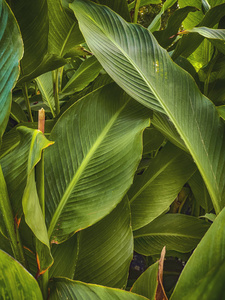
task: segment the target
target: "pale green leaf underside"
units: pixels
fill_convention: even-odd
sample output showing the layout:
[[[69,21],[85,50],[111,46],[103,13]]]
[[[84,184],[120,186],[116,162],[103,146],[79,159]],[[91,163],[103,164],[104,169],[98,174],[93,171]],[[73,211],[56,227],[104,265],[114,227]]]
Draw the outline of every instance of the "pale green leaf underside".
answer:
[[[48,232],[53,241],[63,241],[70,234],[91,225],[109,213],[121,200],[130,185],[142,153],[142,132],[149,124],[148,111],[123,93],[116,85],[112,84],[97,90],[76,103],[65,112],[56,124],[49,139],[55,140],[55,144],[46,151],[45,173],[46,177],[46,196]]]
[[[0,3],[0,26],[1,30],[0,35],[0,54],[1,52],[0,61],[0,140],[4,132],[8,119],[10,113],[11,99],[11,91],[19,74],[19,60],[22,58],[23,52],[22,40],[18,25],[14,17],[7,4],[2,0]]]
[[[219,117],[214,105],[203,95],[199,91],[192,77],[173,62],[167,52],[157,44],[156,40],[149,31],[138,25],[127,23],[119,16],[106,7],[94,4],[85,0],[76,0],[71,5],[79,21],[81,30],[90,48],[104,68],[115,81],[128,93],[134,98],[146,106],[153,109],[166,113],[176,128],[197,165],[209,191],[215,209],[217,213],[224,207],[225,175],[225,158],[224,153],[225,145],[224,126]]]
[[[143,300],[147,298],[123,290],[110,288],[93,284],[89,284],[77,281],[73,281],[65,278],[53,278],[51,282],[50,289],[50,295],[49,300],[65,299],[88,300],[86,299],[97,300]]]

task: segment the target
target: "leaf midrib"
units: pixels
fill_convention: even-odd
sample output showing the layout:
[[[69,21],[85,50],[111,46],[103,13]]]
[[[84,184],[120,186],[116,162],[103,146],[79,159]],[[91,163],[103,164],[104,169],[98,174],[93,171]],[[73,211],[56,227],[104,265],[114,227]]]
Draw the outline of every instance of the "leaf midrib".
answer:
[[[144,81],[148,87],[153,93],[163,109],[170,118],[186,145],[195,161],[196,164],[201,173],[204,180],[207,184],[208,189],[212,198],[213,204],[217,214],[219,213],[220,209],[218,202],[217,196],[219,195],[219,187],[218,187],[215,175],[213,171],[214,183],[218,192],[215,196],[213,187],[207,179],[205,175],[205,173],[201,165],[199,162],[198,156],[196,156],[191,145],[178,124],[170,111],[160,99],[159,95],[158,94],[150,84],[147,79],[141,72],[135,63],[129,57],[117,43],[107,35],[102,27],[93,19],[88,15],[86,13],[86,15],[102,32],[121,52],[136,70]],[[209,159],[209,155],[205,148],[204,142],[203,144],[203,148],[206,154],[206,155],[211,171],[213,170],[212,165]],[[199,137],[200,137],[201,137],[201,133],[198,127],[198,131]],[[202,139],[200,138],[201,142],[202,144]]]
[[[130,100],[127,100],[121,108],[113,115],[100,134],[97,139],[88,152],[86,156],[82,162],[71,180],[64,193],[51,220],[51,222],[48,231],[48,237],[50,238],[57,222],[74,188],[84,172],[86,167],[93,156],[98,147],[102,142],[120,114],[124,109],[126,107]]]

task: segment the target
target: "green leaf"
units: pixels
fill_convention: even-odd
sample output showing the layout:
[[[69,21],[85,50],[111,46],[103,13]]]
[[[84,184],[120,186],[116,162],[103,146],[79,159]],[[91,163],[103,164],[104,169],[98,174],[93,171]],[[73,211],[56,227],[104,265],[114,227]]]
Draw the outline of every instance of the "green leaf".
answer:
[[[36,78],[36,80],[37,84],[42,96],[43,102],[47,104],[51,111],[53,117],[55,117],[56,116],[55,111],[55,104],[53,86],[53,81],[52,72],[48,72]]]
[[[219,114],[222,119],[225,120],[225,105],[220,105],[222,106],[218,106],[216,107]]]
[[[74,47],[80,44],[84,41],[81,33],[79,29],[78,24],[74,17],[72,19],[71,15],[66,12],[62,7],[60,0],[48,0],[49,27],[48,46],[48,50],[50,54],[54,54],[58,55],[62,57],[70,50]]]
[[[94,56],[92,56],[84,61],[77,70],[67,83],[62,90],[62,93],[68,93],[68,92],[72,93],[81,91],[83,89],[98,76],[100,71],[102,67],[98,61]]]
[[[138,230],[134,231],[134,241],[135,251],[142,254],[147,256],[152,255],[159,254],[164,246],[166,246],[167,251],[172,250],[184,253],[190,252],[191,250],[195,248],[209,227],[209,223],[194,217],[180,214],[167,214],[157,218],[146,226]]]
[[[163,1],[159,0],[141,0],[140,5],[140,7],[147,5],[154,4],[159,4]],[[131,2],[128,6],[130,11],[131,10],[134,9],[135,5],[135,1]]]
[[[178,0],[178,4],[180,8],[183,8],[187,6],[193,6],[200,10],[198,11],[189,13],[185,20],[184,20],[182,24],[184,29],[188,29],[193,27],[199,24],[200,23],[204,16],[203,12],[202,11],[202,0]]]
[[[196,9],[197,8],[188,6],[183,8],[182,8],[175,11],[171,16],[168,21],[166,29],[160,31],[156,31],[155,30],[154,35],[160,45],[165,48],[169,47],[173,42],[175,40],[176,36],[175,36],[179,30],[181,26],[182,21],[185,19],[190,12],[196,11]]]
[[[18,1],[12,0],[14,1],[10,1],[11,7],[19,24],[22,35],[24,46],[24,55],[21,61],[22,75],[27,75],[37,68],[41,63],[44,57],[47,52],[48,40],[48,30],[49,26],[48,13],[47,0],[39,0],[41,1],[31,0]]]
[[[10,115],[15,121],[19,123],[22,122],[28,122],[27,117],[25,113],[22,109],[19,104],[14,101],[12,101],[12,103]]]
[[[190,186],[195,198],[197,202],[198,203],[204,208],[206,212],[210,212],[213,208],[212,202],[204,182],[199,172],[198,171],[189,179],[188,183]]]
[[[163,5],[160,11],[151,23],[148,28],[149,31],[153,32],[160,29],[161,23],[161,17],[165,11],[173,5],[175,4],[176,0],[166,0],[163,4]]]
[[[133,184],[128,192],[128,196],[131,204],[132,226],[134,231],[146,225],[167,210],[191,175],[195,172],[196,167],[185,153],[173,145],[168,143],[159,153],[155,158],[151,160],[149,166],[146,170],[143,175],[138,175],[136,176]]]
[[[90,48],[104,68],[115,81],[128,93],[134,98],[146,106],[153,109],[166,113],[174,125],[192,156],[204,180],[212,200],[217,215],[224,206],[225,174],[222,170],[225,165],[225,156],[222,154],[225,147],[224,125],[220,119],[214,105],[199,91],[193,78],[174,63],[167,52],[157,44],[155,39],[150,32],[142,27],[135,24],[130,24],[126,22],[106,7],[94,4],[85,0],[76,0],[71,5],[77,16],[81,29]],[[115,32],[114,27],[117,28]]]
[[[55,141],[55,145],[47,150],[45,154],[46,160],[45,164],[47,209],[46,214],[48,226],[48,233],[52,242],[62,242],[75,232],[93,224],[109,213],[122,199],[132,182],[134,173],[140,160],[142,152],[142,133],[145,127],[149,126],[148,112],[145,108],[133,100],[113,83],[88,95],[70,107],[59,119],[50,135],[50,139]]]
[[[158,283],[157,280],[159,269],[159,261],[158,261],[152,265],[146,270],[141,275],[135,282],[131,289],[132,292],[136,294],[142,295],[149,299],[155,299],[156,292]]]
[[[211,300],[224,299],[225,254],[224,252],[225,240],[225,210],[224,208],[217,217],[191,256],[182,272],[170,300],[183,299],[185,300],[190,299],[196,300],[198,299]]]
[[[104,5],[108,6],[110,8],[117,13],[126,20],[126,21],[131,22],[131,19],[129,11],[128,6],[127,0],[112,0],[114,1],[108,0],[98,0],[98,3]]]
[[[85,282],[99,284],[111,287],[124,288],[126,285],[130,264],[133,257],[133,236],[130,221],[130,209],[127,197],[125,197],[112,212],[100,221],[92,226],[78,233],[79,245],[79,249],[76,266],[74,279]]]
[[[202,36],[206,38],[220,51],[224,54],[225,54],[225,29],[215,29],[204,27],[196,27],[186,31],[188,32],[197,33]]]
[[[5,1],[1,0],[0,3],[0,9],[1,13],[0,22],[1,31],[0,40],[0,50],[1,54],[0,61],[0,78],[1,76],[0,89],[1,93],[0,100],[0,142],[8,121],[10,111],[12,95],[11,97],[11,91],[14,86],[19,74],[19,60],[22,58],[23,52],[22,40],[18,26],[18,25],[11,11]]]
[[[156,150],[158,150],[164,141],[164,138],[162,134],[154,128],[148,128],[144,131],[143,138],[143,154],[148,154]]]
[[[67,60],[57,55],[53,54],[46,54],[43,59],[40,65],[30,73],[26,75],[20,77],[19,83],[21,84],[25,82],[29,81],[47,72],[54,70],[63,66],[67,63]]]
[[[0,265],[1,281],[0,279],[1,285],[1,295],[2,299],[35,299],[40,300],[44,298],[42,298],[42,294],[37,282],[27,270],[22,267],[17,261],[7,254],[4,251],[0,250]]]
[[[183,55],[181,56],[187,57],[197,49],[204,39],[205,38],[196,33],[191,33],[191,34],[183,36],[181,40],[179,42],[175,50],[172,55],[172,58],[175,60],[178,56]],[[212,27],[216,25],[225,14],[225,3],[210,9],[205,15],[203,19],[201,20],[199,24],[193,24],[191,27],[197,26],[200,27]],[[190,29],[190,27],[189,28],[186,29]]]
[[[124,300],[143,300],[147,298],[123,290],[115,289],[97,285],[83,283],[78,281],[74,281],[64,278],[53,278],[50,283],[50,293],[49,300],[63,299],[67,299],[85,300],[89,299],[94,300],[113,300],[117,299]]]

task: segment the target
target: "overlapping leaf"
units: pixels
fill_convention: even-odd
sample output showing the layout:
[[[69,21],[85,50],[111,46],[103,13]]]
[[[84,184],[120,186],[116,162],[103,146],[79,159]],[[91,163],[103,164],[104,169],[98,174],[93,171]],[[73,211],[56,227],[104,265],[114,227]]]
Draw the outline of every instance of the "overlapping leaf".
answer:
[[[7,254],[4,251],[0,250],[0,272],[1,276],[0,277],[1,295],[2,299],[24,299],[26,300],[33,299],[39,300],[43,299],[41,291],[36,280],[32,276],[32,275],[27,272],[27,270],[22,267],[17,261]]]
[[[99,284],[111,287],[124,288],[127,281],[130,263],[133,256],[133,236],[131,227],[129,202],[126,196],[111,213],[103,219],[89,228],[86,229],[78,233],[79,237],[79,249],[76,266],[74,279],[85,282]]]
[[[46,201],[47,209],[46,214],[48,225],[48,233],[52,242],[60,242],[67,239],[69,235],[98,221],[110,212],[121,200],[132,182],[134,173],[141,157],[142,149],[142,130],[149,125],[148,112],[145,108],[124,94],[114,83],[96,91],[83,98],[68,109],[57,122],[49,138],[55,141],[54,146],[48,149],[45,154],[46,160],[45,164],[46,186]]]
[[[225,209],[223,209],[211,226],[210,228],[201,241],[188,261],[183,271],[182,272],[174,291],[170,299],[172,300],[185,299],[185,300],[189,299],[198,300],[198,299],[211,300],[223,299],[224,297],[225,255],[224,251],[225,241]]]
[[[147,298],[123,290],[110,288],[102,286],[90,284],[86,284],[78,281],[74,281],[64,278],[54,278],[50,283],[50,293],[49,300],[65,299],[69,298],[70,299],[85,300],[89,299],[96,300],[135,300],[146,300]]]
[[[77,0],[71,4],[71,8],[75,11],[81,29],[90,48],[104,68],[117,83],[134,98],[146,106],[162,112],[166,113],[173,123],[197,165],[209,191],[215,209],[217,214],[223,208],[224,204],[225,180],[225,157],[223,154],[225,147],[225,128],[219,117],[215,107],[198,89],[192,77],[172,62],[167,52],[158,45],[154,37],[147,30],[140,26],[126,23],[125,21],[106,7],[85,1]],[[215,24],[216,21],[210,19],[210,22]],[[215,8],[219,9],[219,5]]]
[[[11,95],[11,91],[19,74],[19,61],[22,57],[23,51],[22,40],[18,26],[16,21],[12,13],[7,5],[4,0],[0,0],[0,10],[1,14],[0,21],[1,32],[0,37],[0,50],[1,54],[0,61],[0,109],[0,141],[5,129],[8,119],[10,112],[11,101],[12,97]]]
[[[159,217],[152,222],[146,226],[138,230],[134,231],[135,247],[135,251],[148,256],[149,255],[159,254],[163,246],[166,246],[167,251],[172,250],[184,253],[193,250],[199,242],[209,227],[209,224],[204,221],[197,218],[185,215],[179,214],[168,214]]]
[[[129,200],[130,198],[132,217],[132,226],[134,230],[138,229],[148,224],[165,211],[175,199],[183,186],[189,178],[195,171],[196,167],[185,153],[173,145],[169,143],[159,152],[155,159],[152,159],[146,171],[141,175],[136,176],[133,184],[128,192]]]

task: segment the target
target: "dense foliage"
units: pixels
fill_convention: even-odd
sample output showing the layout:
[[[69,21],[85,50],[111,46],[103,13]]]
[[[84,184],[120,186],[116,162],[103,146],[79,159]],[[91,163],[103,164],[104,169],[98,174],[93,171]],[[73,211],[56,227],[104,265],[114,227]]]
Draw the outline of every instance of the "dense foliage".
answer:
[[[224,299],[225,253],[225,87],[224,83],[225,41],[225,0],[165,0],[138,0],[134,1],[120,0],[22,0],[0,0],[0,139],[0,291],[3,299],[134,299],[209,300]]]

